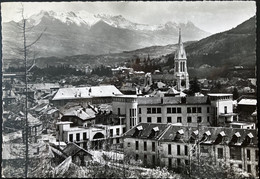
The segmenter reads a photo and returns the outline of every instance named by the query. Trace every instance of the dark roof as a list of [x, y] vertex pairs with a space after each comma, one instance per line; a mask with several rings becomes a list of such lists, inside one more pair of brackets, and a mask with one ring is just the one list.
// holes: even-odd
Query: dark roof
[[164, 124], [148, 123], [141, 123], [139, 124], [125, 133], [124, 136], [124, 137], [129, 138], [135, 138], [152, 139], [158, 139], [163, 133], [169, 125], [168, 124]]
[[170, 74], [152, 74], [152, 79], [155, 80], [160, 80], [169, 81], [173, 81], [175, 79], [174, 75]]
[[86, 153], [87, 153], [87, 154], [92, 156], [92, 154], [91, 154], [87, 151], [76, 144], [74, 143], [70, 143], [64, 148], [63, 153], [67, 156], [73, 156], [80, 151], [82, 151]]
[[252, 137], [252, 142], [253, 146], [258, 144], [258, 140], [257, 131], [252, 129], [229, 128], [223, 127], [212, 127], [202, 126], [198, 127], [178, 126], [172, 124], [167, 130], [160, 138], [161, 139], [158, 140], [167, 142], [172, 141], [174, 140], [176, 136], [178, 131], [182, 129], [184, 133], [183, 134], [180, 141], [188, 142], [194, 131], [198, 130], [199, 132], [198, 136], [200, 140], [204, 138], [203, 137], [208, 130], [211, 135], [202, 143], [207, 144], [212, 144], [215, 142], [219, 135], [223, 134], [222, 130], [223, 132], [224, 130], [226, 144], [231, 144], [230, 142], [233, 137], [235, 133], [239, 132], [241, 136], [239, 140], [238, 139], [238, 143], [242, 144], [244, 142], [248, 135]]

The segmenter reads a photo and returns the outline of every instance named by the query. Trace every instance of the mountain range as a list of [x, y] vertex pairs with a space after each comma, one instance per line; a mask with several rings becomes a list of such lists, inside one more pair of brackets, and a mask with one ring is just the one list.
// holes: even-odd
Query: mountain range
[[[152, 25], [136, 23], [126, 19], [122, 15], [114, 16], [103, 14], [91, 14], [85, 11], [61, 13], [50, 11], [41, 11], [40, 13], [33, 15], [27, 19], [27, 27], [33, 27], [33, 29], [27, 32], [27, 42], [33, 41], [45, 28], [47, 28], [38, 42], [34, 45], [33, 50], [38, 57], [48, 57], [52, 56], [61, 57], [85, 54], [92, 55], [96, 55], [114, 53], [120, 53], [124, 51], [129, 51], [150, 46], [162, 46], [176, 43], [178, 39], [179, 28], [181, 28], [183, 40], [188, 41], [199, 40], [212, 34], [202, 30], [191, 22], [183, 23], [178, 24], [170, 21], [164, 24]], [[11, 58], [17, 58], [17, 54], [14, 49], [14, 47], [22, 45], [21, 32], [19, 28], [17, 28], [19, 22], [10, 21], [2, 23], [3, 49], [3, 55], [4, 59]]]

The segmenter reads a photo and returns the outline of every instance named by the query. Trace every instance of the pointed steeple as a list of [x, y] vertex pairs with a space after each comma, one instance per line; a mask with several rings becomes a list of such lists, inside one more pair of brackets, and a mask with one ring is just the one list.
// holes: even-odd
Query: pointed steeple
[[179, 37], [178, 46], [177, 50], [175, 54], [175, 59], [186, 59], [186, 52], [185, 52], [181, 37], [181, 28], [179, 28]]
[[181, 28], [179, 28], [179, 40], [178, 45], [182, 44], [181, 35]]

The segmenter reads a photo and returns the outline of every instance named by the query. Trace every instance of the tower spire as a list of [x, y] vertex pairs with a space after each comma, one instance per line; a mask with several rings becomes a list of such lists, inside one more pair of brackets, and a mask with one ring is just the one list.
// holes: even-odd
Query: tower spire
[[179, 28], [179, 42], [178, 43], [179, 45], [182, 44], [181, 35], [181, 28]]

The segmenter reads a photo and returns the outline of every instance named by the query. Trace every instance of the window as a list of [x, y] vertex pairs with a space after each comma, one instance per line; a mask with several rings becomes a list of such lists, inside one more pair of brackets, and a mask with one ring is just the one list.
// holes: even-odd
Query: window
[[171, 108], [167, 108], [167, 113], [171, 113]]
[[156, 108], [152, 108], [152, 113], [155, 114], [156, 112]]
[[144, 164], [148, 163], [147, 162], [147, 155], [145, 153], [144, 158]]
[[208, 153], [208, 147], [206, 146], [202, 146], [201, 144], [200, 151], [202, 153]]
[[157, 123], [161, 123], [161, 117], [157, 117]]
[[185, 160], [185, 165], [189, 165], [189, 160]]
[[177, 117], [177, 123], [182, 123], [182, 117]]
[[180, 166], [181, 162], [181, 161], [178, 157], [177, 162], [177, 166]]
[[255, 166], [256, 176], [259, 176], [259, 170], [258, 165]]
[[171, 155], [171, 144], [168, 144], [168, 154]]
[[135, 158], [136, 162], [139, 158], [139, 155], [137, 153]]
[[177, 108], [177, 113], [181, 113], [181, 108]]
[[121, 142], [120, 141], [118, 137], [116, 140], [117, 144]]
[[230, 158], [236, 160], [241, 160], [241, 148], [237, 147], [230, 147]]
[[192, 121], [192, 119], [189, 115], [187, 118], [187, 123], [191, 123]]
[[118, 115], [120, 115], [120, 108], [118, 108]]
[[187, 157], [188, 153], [188, 146], [185, 145], [185, 154]]
[[171, 117], [167, 117], [167, 123], [171, 123], [172, 121]]
[[189, 106], [187, 109], [187, 113], [191, 113], [191, 108]]
[[242, 164], [239, 164], [238, 166], [241, 170], [242, 168]]
[[224, 106], [224, 113], [227, 114], [227, 106]]
[[119, 135], [119, 128], [116, 128], [116, 135]]
[[77, 133], [76, 136], [76, 140], [79, 141], [80, 141], [80, 133]]
[[207, 107], [207, 113], [210, 113], [210, 107]]
[[251, 165], [248, 164], [247, 167], [247, 172], [250, 173], [251, 173]]
[[157, 113], [161, 113], [161, 108], [157, 108]]
[[199, 113], [203, 112], [201, 111], [201, 107], [198, 107], [198, 113]]
[[69, 141], [72, 142], [73, 142], [73, 134], [69, 134]]
[[139, 123], [143, 122], [142, 121], [141, 117], [139, 117]]
[[85, 131], [83, 134], [83, 140], [86, 140], [87, 138], [87, 133]]
[[202, 118], [203, 117], [199, 116], [197, 118], [197, 123], [201, 123], [202, 122]]
[[151, 123], [151, 117], [147, 117], [147, 123]]
[[217, 149], [218, 155], [218, 159], [223, 159], [223, 148], [219, 148]]
[[144, 151], [147, 151], [147, 143], [148, 142], [144, 141]]
[[180, 155], [180, 145], [177, 145], [177, 155]]
[[211, 117], [207, 116], [207, 122], [210, 122], [210, 118]]
[[151, 108], [147, 108], [147, 114], [151, 114]]
[[141, 108], [139, 108], [139, 114], [141, 114]]
[[155, 155], [152, 155], [152, 162], [154, 166], [155, 164]]
[[251, 156], [250, 152], [249, 148], [248, 150], [247, 148], [247, 160], [249, 160], [250, 161], [251, 159], [250, 154]]
[[140, 142], [136, 141], [136, 150], [139, 150], [139, 143]]
[[128, 147], [132, 146], [131, 145], [130, 141], [129, 143], [128, 141]]
[[176, 113], [176, 108], [172, 108], [172, 113]]
[[258, 161], [259, 156], [258, 151], [259, 150], [255, 150], [255, 161]]
[[168, 158], [168, 165], [170, 169], [172, 165], [172, 159], [170, 158]]
[[113, 129], [110, 129], [110, 136], [113, 136]]
[[123, 133], [127, 132], [126, 131], [126, 127], [123, 128]]
[[155, 142], [152, 142], [152, 150], [154, 153], [155, 149]]
[[196, 107], [192, 107], [192, 113], [196, 113]]

